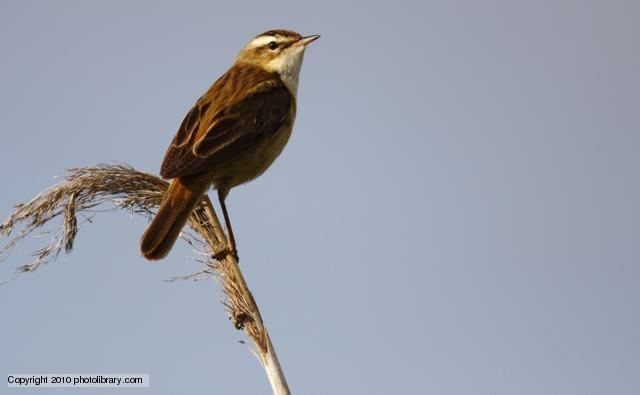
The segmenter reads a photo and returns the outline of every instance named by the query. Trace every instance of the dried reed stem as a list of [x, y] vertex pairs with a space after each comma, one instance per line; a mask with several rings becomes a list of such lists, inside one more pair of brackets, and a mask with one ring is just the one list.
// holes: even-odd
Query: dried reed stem
[[[109, 165], [102, 164], [92, 167], [71, 169], [66, 180], [44, 191], [28, 202], [16, 206], [16, 210], [0, 225], [0, 233], [9, 236], [17, 225], [22, 225], [21, 231], [0, 250], [0, 261], [5, 260], [18, 242], [56, 217], [63, 215], [62, 224], [54, 234], [50, 243], [34, 253], [35, 259], [31, 262], [18, 268], [22, 272], [30, 272], [56, 258], [63, 249], [67, 253], [71, 252], [78, 229], [77, 217], [81, 213], [92, 213], [97, 206], [106, 203], [112, 203], [118, 208], [150, 217], [153, 209], [159, 205], [168, 183], [158, 177], [138, 171], [129, 166], [121, 164]], [[212, 256], [224, 250], [228, 241], [209, 198], [205, 195], [203, 201], [190, 217], [189, 224], [198, 237], [194, 238], [185, 232], [184, 237], [192, 244], [197, 244], [207, 258], [203, 261], [205, 268], [200, 274], [215, 274], [224, 293], [223, 304], [236, 329], [242, 329], [255, 344], [254, 351], [266, 372], [275, 395], [289, 395], [290, 392], [276, 354], [256, 303], [248, 287], [237, 262], [231, 253], [216, 261]]]

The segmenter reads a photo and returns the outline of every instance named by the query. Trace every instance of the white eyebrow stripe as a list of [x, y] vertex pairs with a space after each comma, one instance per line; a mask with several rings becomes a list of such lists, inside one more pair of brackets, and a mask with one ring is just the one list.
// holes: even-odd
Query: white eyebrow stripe
[[272, 41], [275, 41], [275, 37], [271, 36], [261, 36], [256, 38], [250, 42], [249, 47], [252, 48], [259, 47], [267, 44]]

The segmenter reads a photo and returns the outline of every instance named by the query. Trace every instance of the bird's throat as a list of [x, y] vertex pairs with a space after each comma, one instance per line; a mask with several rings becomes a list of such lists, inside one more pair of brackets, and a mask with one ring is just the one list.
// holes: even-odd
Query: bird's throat
[[269, 71], [276, 72], [280, 77], [293, 96], [296, 97], [297, 93], [300, 71], [304, 55], [304, 49], [285, 54], [269, 62], [268, 67]]

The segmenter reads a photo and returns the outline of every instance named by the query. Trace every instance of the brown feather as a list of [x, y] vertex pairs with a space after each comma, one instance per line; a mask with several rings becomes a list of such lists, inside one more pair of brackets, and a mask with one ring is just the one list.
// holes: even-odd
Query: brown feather
[[220, 78], [198, 101], [186, 117], [166, 153], [162, 165], [160, 174], [167, 179], [207, 171], [211, 172], [224, 163], [246, 152], [277, 132], [291, 117], [290, 109], [295, 100], [277, 74], [270, 73], [254, 65], [238, 63]]
[[224, 200], [231, 188], [254, 179], [263, 173], [281, 153], [291, 134], [295, 117], [297, 83], [304, 50], [304, 46], [293, 46], [303, 37], [296, 33], [280, 30], [263, 33], [275, 39], [277, 44], [261, 38], [256, 39], [243, 48], [233, 66], [212, 85], [209, 89], [194, 105], [182, 122], [164, 157], [160, 173], [165, 178], [174, 178], [154, 219], [141, 239], [141, 251], [147, 259], [160, 259], [168, 253], [193, 210], [210, 185], [215, 186], [224, 212], [231, 248], [235, 250], [235, 242]]
[[141, 238], [141, 251], [143, 256], [150, 260], [158, 260], [166, 256], [174, 244], [193, 210], [200, 201], [204, 193], [209, 186], [209, 182], [200, 175], [181, 177], [173, 179], [154, 218]]

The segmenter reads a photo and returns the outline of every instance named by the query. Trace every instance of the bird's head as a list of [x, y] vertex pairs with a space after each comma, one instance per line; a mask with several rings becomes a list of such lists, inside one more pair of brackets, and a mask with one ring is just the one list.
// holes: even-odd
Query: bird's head
[[315, 35], [304, 37], [298, 33], [287, 30], [270, 30], [257, 36], [246, 45], [241, 51], [238, 56], [237, 61], [247, 62], [258, 66], [270, 72], [278, 73], [285, 82], [288, 80], [297, 87], [297, 81], [305, 50], [307, 45], [319, 38], [319, 35]]

